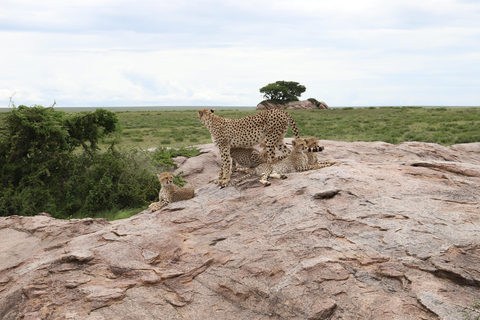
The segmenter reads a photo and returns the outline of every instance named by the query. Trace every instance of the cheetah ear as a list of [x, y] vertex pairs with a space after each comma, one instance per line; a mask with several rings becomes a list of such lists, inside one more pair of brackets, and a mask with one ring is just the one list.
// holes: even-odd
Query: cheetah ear
[[159, 174], [157, 174], [158, 179], [161, 180], [161, 175]]
[[211, 113], [214, 113], [215, 110], [214, 109], [210, 109]]
[[296, 143], [295, 140], [291, 140], [293, 141], [291, 142], [293, 147], [295, 147]]

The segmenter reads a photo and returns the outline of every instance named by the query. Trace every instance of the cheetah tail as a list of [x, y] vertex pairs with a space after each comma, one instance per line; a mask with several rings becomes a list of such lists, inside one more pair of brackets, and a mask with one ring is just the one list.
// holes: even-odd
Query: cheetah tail
[[231, 181], [229, 185], [236, 186], [240, 185], [240, 183], [254, 176], [254, 172], [250, 172], [239, 178]]
[[288, 122], [293, 132], [296, 139], [298, 139], [300, 138], [299, 134], [295, 121], [291, 115], [287, 112], [284, 113], [286, 113], [288, 118]]
[[323, 162], [319, 162], [313, 165], [316, 168], [314, 169], [319, 169], [335, 165], [336, 164], [341, 163], [337, 161], [321, 161]]
[[322, 146], [318, 146], [314, 148], [309, 148], [307, 149], [309, 153], [310, 152], [320, 152], [324, 150], [324, 147]]

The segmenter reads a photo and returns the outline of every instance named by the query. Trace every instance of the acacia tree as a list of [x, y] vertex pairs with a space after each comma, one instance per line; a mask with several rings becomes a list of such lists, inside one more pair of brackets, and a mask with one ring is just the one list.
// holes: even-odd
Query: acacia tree
[[259, 89], [261, 94], [262, 93], [264, 98], [268, 100], [281, 101], [281, 102], [298, 101], [298, 97], [300, 97], [302, 93], [306, 91], [306, 86], [301, 85], [297, 82], [289, 81], [276, 81], [275, 83], [271, 83]]

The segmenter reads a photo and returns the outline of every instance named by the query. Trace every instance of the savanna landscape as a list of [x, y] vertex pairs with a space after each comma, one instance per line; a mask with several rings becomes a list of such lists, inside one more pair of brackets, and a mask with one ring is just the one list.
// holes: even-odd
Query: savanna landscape
[[[419, 108], [415, 107], [351, 108], [288, 111], [296, 121], [301, 137], [317, 137], [325, 149], [318, 154], [319, 160], [334, 160], [336, 164], [327, 168], [287, 174], [287, 180], [271, 179], [271, 186], [265, 187], [254, 178], [243, 185], [221, 188], [212, 181], [218, 176], [219, 150], [211, 143], [209, 131], [198, 120], [196, 110], [115, 112], [99, 109], [89, 112], [63, 112], [51, 108], [19, 106], [10, 113], [1, 113], [0, 168], [2, 188], [0, 192], [0, 235], [4, 244], [0, 250], [0, 318], [67, 319], [339, 319], [478, 319], [480, 314], [478, 288], [480, 284], [478, 230], [480, 159], [479, 108]], [[187, 179], [195, 191], [194, 198], [171, 203], [159, 209], [149, 209], [148, 204], [158, 201], [159, 181], [155, 174], [164, 171], [174, 172], [175, 185], [182, 186]], [[258, 110], [216, 110], [221, 117], [240, 118]]]
[[[58, 211], [57, 218], [86, 217], [106, 217], [112, 220], [127, 217], [140, 211], [156, 199], [159, 186], [155, 173], [176, 167], [171, 157], [182, 155], [189, 157], [197, 155], [199, 150], [189, 147], [211, 143], [210, 131], [198, 121], [197, 110], [165, 111], [133, 111], [108, 112], [115, 122], [114, 127], [98, 132], [98, 136], [82, 146], [82, 142], [70, 147], [73, 151], [68, 161], [79, 164], [74, 172], [57, 172], [47, 168], [44, 163], [30, 172], [32, 178], [20, 192], [15, 185], [4, 184], [2, 195], [4, 200], [0, 211], [2, 215], [20, 214], [32, 215], [42, 211]], [[480, 141], [480, 108], [466, 108], [380, 107], [334, 108], [327, 110], [294, 110], [288, 111], [296, 121], [301, 136], [334, 141], [382, 141], [393, 144], [408, 141], [420, 141], [448, 145]], [[57, 119], [56, 127], [62, 126], [60, 119], [83, 118], [93, 112], [76, 112], [74, 108], [64, 112], [49, 108], [35, 107], [50, 112], [41, 119]], [[218, 108], [215, 113], [223, 117], [236, 119], [258, 112], [249, 108]], [[45, 186], [53, 183], [52, 187], [71, 197], [69, 205], [53, 208], [51, 203], [56, 193], [45, 194]], [[12, 112], [2, 112], [0, 116], [1, 139], [7, 140], [7, 118]], [[48, 170], [48, 181], [42, 181], [42, 171]], [[175, 182], [181, 186], [184, 182], [179, 174]], [[24, 169], [24, 161], [34, 161], [30, 155], [19, 165]], [[85, 186], [81, 192], [77, 189], [79, 184]], [[79, 177], [89, 171], [90, 177]], [[60, 188], [57, 184], [60, 180], [65, 181]], [[4, 149], [4, 156], [13, 151]], [[287, 137], [294, 136], [289, 128]], [[63, 176], [52, 179], [58, 174]], [[9, 170], [7, 165], [2, 170]], [[43, 124], [37, 123], [37, 128]], [[80, 199], [77, 194], [83, 194]]]
[[[302, 136], [307, 137], [315, 137], [323, 140], [346, 141], [382, 141], [394, 144], [405, 141], [419, 141], [437, 143], [443, 145], [474, 142], [480, 141], [480, 108], [454, 108], [390, 107], [368, 107], [364, 108], [334, 108], [327, 110], [289, 110], [295, 120]], [[210, 133], [198, 120], [196, 110], [184, 111], [116, 112], [123, 130], [118, 141], [117, 146], [136, 147], [144, 149], [161, 146], [178, 148], [200, 144], [211, 143]], [[232, 110], [219, 109], [215, 111], [219, 116], [236, 119], [258, 112], [254, 110], [245, 111], [232, 108]], [[101, 144], [105, 147], [112, 142], [113, 137], [104, 139]], [[286, 137], [293, 137], [293, 133], [289, 130]]]

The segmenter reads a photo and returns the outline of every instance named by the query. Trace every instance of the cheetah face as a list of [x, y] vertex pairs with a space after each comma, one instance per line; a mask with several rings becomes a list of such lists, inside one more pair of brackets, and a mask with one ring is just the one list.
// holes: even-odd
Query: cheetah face
[[304, 139], [296, 139], [292, 141], [293, 151], [296, 152], [302, 152], [308, 149], [307, 145]]
[[168, 172], [165, 172], [161, 174], [157, 174], [157, 176], [162, 186], [163, 185], [169, 185], [173, 183], [173, 176], [172, 174]]
[[316, 138], [311, 137], [311, 138], [304, 139], [307, 145], [308, 149], [308, 151], [315, 152], [320, 152], [324, 150], [324, 148], [323, 146], [319, 146], [318, 140], [314, 139]]
[[200, 109], [202, 110], [198, 110], [198, 117], [200, 121], [204, 124], [207, 119], [211, 118], [211, 117], [214, 113], [214, 109]]

